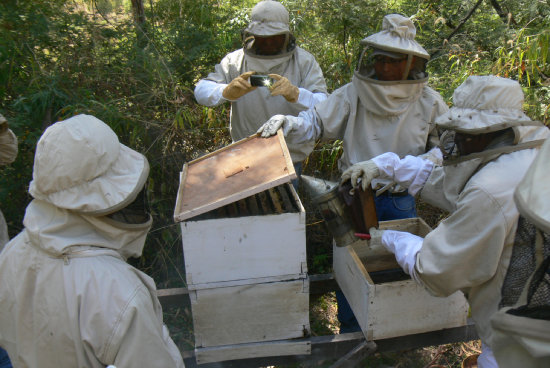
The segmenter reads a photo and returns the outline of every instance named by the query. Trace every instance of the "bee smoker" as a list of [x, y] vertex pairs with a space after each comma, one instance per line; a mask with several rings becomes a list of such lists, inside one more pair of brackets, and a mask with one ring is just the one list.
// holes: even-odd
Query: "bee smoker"
[[305, 175], [301, 175], [301, 179], [307, 192], [310, 194], [313, 204], [317, 207], [326, 223], [329, 230], [335, 241], [337, 246], [344, 247], [358, 240], [358, 238], [354, 235], [354, 231], [347, 207], [340, 197], [339, 190], [339, 183], [332, 182], [312, 177]]

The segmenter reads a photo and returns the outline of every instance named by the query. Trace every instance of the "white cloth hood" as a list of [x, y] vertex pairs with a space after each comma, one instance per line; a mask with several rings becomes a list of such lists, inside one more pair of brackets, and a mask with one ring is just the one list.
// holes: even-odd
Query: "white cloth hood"
[[289, 26], [289, 14], [286, 8], [278, 1], [267, 0], [258, 2], [253, 8], [251, 13], [249, 26], [245, 29], [245, 33], [258, 36], [270, 36], [288, 33], [290, 33]]
[[536, 158], [529, 168], [525, 176], [515, 190], [514, 197], [517, 206], [521, 214], [528, 218], [532, 222], [546, 233], [550, 234], [550, 187], [548, 184], [550, 180], [550, 165], [548, 160], [550, 157], [550, 142], [548, 139], [542, 147]]
[[419, 44], [414, 40], [416, 33], [416, 29], [411, 19], [399, 14], [390, 14], [383, 17], [382, 27], [382, 31], [367, 37], [360, 41], [362, 45], [370, 46], [384, 50], [413, 55], [426, 59], [430, 58], [429, 53]]
[[27, 236], [33, 245], [54, 257], [70, 256], [80, 254], [84, 251], [114, 250], [125, 259], [132, 257], [137, 257], [141, 256], [147, 234], [152, 224], [152, 219], [142, 224], [127, 224], [115, 221], [105, 216], [98, 217], [80, 214], [57, 207], [44, 201], [33, 200], [27, 207], [23, 222]]
[[54, 124], [44, 132], [37, 145], [33, 171], [33, 179], [30, 184], [29, 192], [34, 198], [46, 201], [58, 207], [90, 215], [102, 215], [111, 213], [123, 208], [133, 201], [145, 183], [149, 172], [149, 166], [145, 156], [119, 143], [117, 136], [104, 122], [90, 115], [79, 115]]
[[522, 112], [524, 97], [523, 92], [518, 82], [509, 79], [493, 76], [471, 76], [454, 91], [453, 98], [454, 105], [447, 113], [440, 116], [436, 121], [439, 127], [469, 134], [475, 134], [486, 133], [520, 125], [531, 125], [529, 117]]

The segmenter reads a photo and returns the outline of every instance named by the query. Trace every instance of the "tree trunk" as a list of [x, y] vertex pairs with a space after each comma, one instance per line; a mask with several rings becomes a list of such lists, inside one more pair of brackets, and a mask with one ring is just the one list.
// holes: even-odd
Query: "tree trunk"
[[147, 46], [146, 25], [145, 13], [143, 4], [143, 0], [131, 0], [134, 19], [136, 26], [137, 44], [139, 48], [143, 48]]

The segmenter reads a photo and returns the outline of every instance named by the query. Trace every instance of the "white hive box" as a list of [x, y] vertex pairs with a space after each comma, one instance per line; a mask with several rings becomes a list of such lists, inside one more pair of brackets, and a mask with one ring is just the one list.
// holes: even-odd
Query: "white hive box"
[[[433, 297], [421, 286], [401, 271], [393, 255], [382, 247], [378, 248], [369, 247], [367, 241], [359, 240], [346, 247], [333, 247], [334, 253], [333, 264], [335, 277], [354, 313], [365, 336], [369, 340], [383, 339], [462, 326], [466, 324], [469, 306], [462, 292], [457, 292], [446, 298]], [[429, 226], [420, 218], [379, 222], [379, 228], [406, 231], [424, 237], [430, 230]]]
[[223, 360], [276, 355], [310, 354], [310, 344], [289, 342], [288, 339], [299, 338], [309, 334], [309, 282], [307, 275], [305, 225], [305, 211], [290, 181], [296, 176], [283, 136], [279, 134], [270, 138], [249, 137], [186, 164], [182, 171], [174, 218], [181, 226], [184, 258], [193, 316], [197, 362], [204, 363]]

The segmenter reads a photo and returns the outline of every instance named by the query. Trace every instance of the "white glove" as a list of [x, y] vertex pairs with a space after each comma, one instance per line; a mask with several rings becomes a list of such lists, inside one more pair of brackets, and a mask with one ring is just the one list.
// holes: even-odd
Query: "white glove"
[[420, 158], [429, 160], [435, 164], [435, 165], [442, 166], [443, 162], [443, 155], [439, 147], [434, 147], [436, 148], [433, 148], [429, 151], [423, 154], [418, 156]]
[[371, 236], [371, 242], [375, 239], [380, 239], [381, 243], [386, 249], [394, 254], [398, 263], [406, 273], [416, 279], [414, 269], [416, 261], [416, 256], [423, 244], [423, 238], [407, 232], [391, 230], [379, 230], [375, 228], [370, 228], [369, 233]]
[[385, 230], [380, 230], [375, 227], [373, 227], [369, 229], [370, 240], [368, 242], [369, 246], [374, 248], [383, 245], [382, 242], [383, 232], [384, 234]]
[[343, 183], [347, 181], [347, 180], [351, 180], [351, 184], [354, 189], [358, 186], [360, 181], [363, 190], [366, 191], [370, 184], [373, 179], [378, 177], [380, 173], [379, 169], [375, 162], [370, 160], [354, 164], [343, 172], [341, 178], [340, 182]]
[[273, 116], [258, 129], [257, 132], [262, 135], [260, 136], [266, 138], [275, 135], [280, 128], [283, 128], [283, 133], [286, 138], [288, 133], [291, 129], [292, 125], [286, 117], [287, 116], [278, 114]]
[[[414, 196], [422, 189], [428, 178], [433, 168], [434, 164], [430, 159], [426, 159], [419, 156], [417, 157], [408, 155], [401, 160], [397, 154], [391, 152], [387, 152], [372, 159], [379, 169], [380, 173], [380, 178], [384, 179], [388, 179], [408, 189], [409, 194]], [[430, 157], [436, 157], [437, 153], [441, 153], [436, 147], [437, 152], [433, 151]]]

